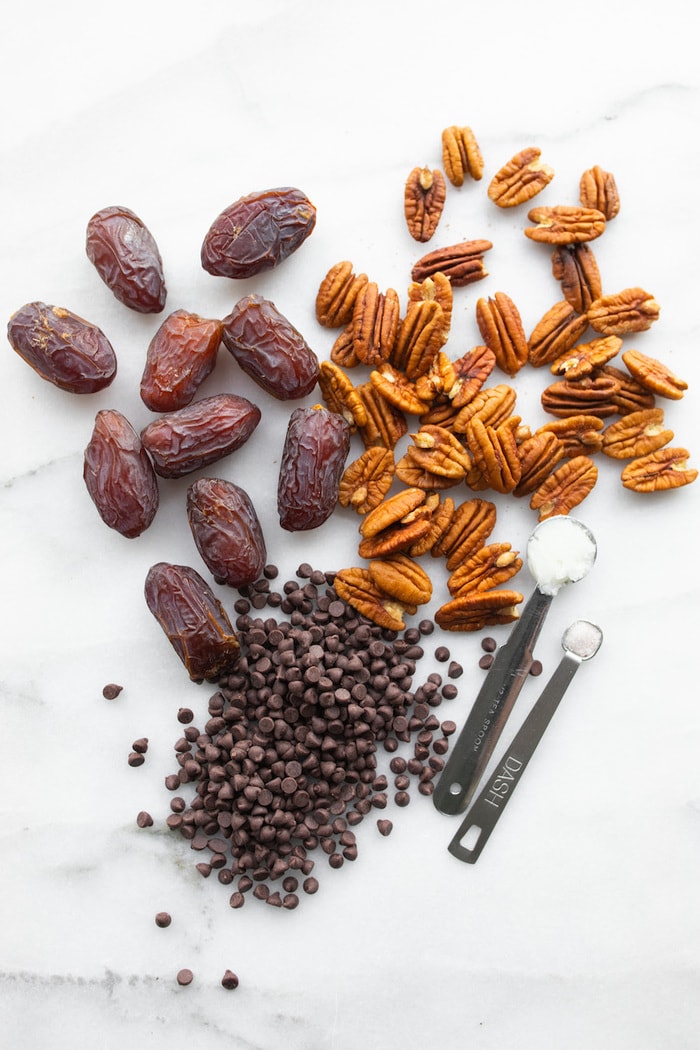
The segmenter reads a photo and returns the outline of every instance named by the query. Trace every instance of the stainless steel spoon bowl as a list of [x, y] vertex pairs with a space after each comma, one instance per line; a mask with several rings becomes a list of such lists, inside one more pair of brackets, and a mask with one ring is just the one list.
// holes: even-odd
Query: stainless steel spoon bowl
[[499, 649], [463, 728], [456, 741], [433, 794], [434, 805], [441, 812], [452, 815], [464, 812], [478, 784], [532, 664], [534, 646], [554, 597], [564, 585], [581, 580], [593, 565], [597, 551], [596, 542], [590, 530], [579, 520], [569, 516], [556, 516], [540, 522], [530, 535], [527, 548], [527, 563], [537, 585], [505, 644]]

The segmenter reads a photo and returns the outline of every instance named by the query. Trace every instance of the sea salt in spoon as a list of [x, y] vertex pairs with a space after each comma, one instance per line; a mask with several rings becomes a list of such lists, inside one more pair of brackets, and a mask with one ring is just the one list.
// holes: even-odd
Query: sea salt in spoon
[[581, 662], [591, 659], [597, 652], [603, 640], [602, 632], [598, 626], [587, 621], [577, 621], [568, 628], [561, 640], [565, 655], [534, 705], [478, 798], [471, 807], [448, 848], [452, 855], [467, 863], [476, 862], [505, 807], [522, 777], [523, 773]]
[[590, 530], [578, 520], [567, 515], [559, 515], [543, 520], [533, 531], [527, 543], [527, 565], [536, 582], [536, 587], [505, 644], [500, 647], [432, 795], [436, 808], [445, 814], [454, 815], [465, 811], [483, 773], [532, 663], [534, 646], [552, 601], [562, 587], [585, 577], [595, 561], [597, 551], [596, 542]]

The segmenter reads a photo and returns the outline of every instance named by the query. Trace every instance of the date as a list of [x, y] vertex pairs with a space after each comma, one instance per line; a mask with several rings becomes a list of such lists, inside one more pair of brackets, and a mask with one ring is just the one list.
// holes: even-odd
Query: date
[[26, 304], [13, 314], [8, 323], [7, 334], [11, 346], [37, 374], [60, 389], [77, 394], [93, 393], [106, 388], [113, 380], [117, 371], [117, 359], [111, 343], [97, 326], [64, 308], [37, 301]]
[[246, 443], [260, 422], [261, 412], [257, 406], [242, 396], [231, 394], [220, 394], [200, 399], [175, 412], [162, 415], [141, 430], [141, 441], [151, 457], [156, 473], [163, 478], [178, 478], [220, 460]]
[[229, 206], [216, 218], [205, 236], [201, 250], [201, 264], [206, 271], [217, 276], [244, 279], [273, 268], [297, 250], [312, 232], [316, 221], [316, 208], [302, 191], [293, 187], [281, 187], [245, 195]]
[[158, 313], [164, 309], [167, 295], [161, 255], [154, 237], [139, 217], [129, 208], [111, 205], [96, 212], [88, 222], [86, 234], [86, 252], [101, 278], [117, 299], [129, 308], [142, 313]]
[[196, 682], [212, 681], [234, 669], [240, 654], [239, 642], [224, 607], [202, 576], [191, 567], [162, 562], [152, 566], [147, 573], [144, 590], [148, 607], [161, 626], [171, 644], [186, 668], [191, 679]]
[[173, 312], [165, 319], [153, 337], [148, 347], [145, 366], [140, 385], [140, 394], [145, 405], [154, 412], [168, 412], [183, 408], [191, 402], [201, 384], [211, 373], [215, 366], [223, 328], [222, 321], [203, 318], [196, 314], [181, 309]]
[[344, 417], [319, 406], [311, 408], [299, 408], [293, 411], [288, 424], [279, 471], [277, 501], [280, 524], [286, 531], [302, 531], [316, 528], [328, 519], [337, 503], [340, 480], [350, 447], [350, 426]]
[[217, 583], [237, 588], [252, 583], [260, 577], [266, 563], [266, 546], [258, 516], [249, 495], [239, 486], [222, 479], [212, 478], [201, 478], [191, 484], [187, 493], [186, 507], [188, 520], [197, 549]]
[[278, 400], [294, 400], [306, 396], [317, 384], [319, 373], [319, 360], [302, 336], [286, 317], [277, 310], [275, 304], [259, 295], [251, 294], [241, 299], [223, 322], [222, 342], [243, 371], [262, 388]]
[[104, 522], [127, 538], [134, 538], [142, 534], [151, 524], [159, 506], [159, 491], [155, 471], [138, 435], [126, 417], [113, 408], [97, 412], [92, 434], [84, 455], [83, 477], [89, 494]]

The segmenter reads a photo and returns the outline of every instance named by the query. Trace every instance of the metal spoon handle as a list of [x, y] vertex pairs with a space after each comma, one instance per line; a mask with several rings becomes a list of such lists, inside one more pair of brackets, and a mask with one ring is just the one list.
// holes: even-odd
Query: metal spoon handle
[[532, 664], [534, 646], [552, 601], [552, 595], [542, 593], [537, 587], [526, 604], [506, 643], [497, 651], [494, 661], [479, 692], [464, 726], [453, 746], [451, 754], [437, 783], [433, 796], [434, 805], [440, 812], [451, 815], [464, 812], [478, 784]]
[[[477, 860], [498, 820], [515, 790], [535, 750], [581, 662], [580, 658], [567, 652], [553, 674], [479, 796], [470, 809], [448, 847], [450, 853], [462, 861], [473, 863]], [[463, 840], [469, 836], [473, 844], [463, 844]]]

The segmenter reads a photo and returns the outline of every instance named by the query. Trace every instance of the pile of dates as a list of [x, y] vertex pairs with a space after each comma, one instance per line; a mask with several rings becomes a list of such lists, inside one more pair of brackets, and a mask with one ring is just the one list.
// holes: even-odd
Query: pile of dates
[[[141, 400], [157, 416], [138, 434], [128, 419], [115, 408], [98, 411], [84, 457], [84, 484], [103, 521], [128, 539], [138, 537], [151, 525], [159, 506], [159, 479], [180, 478], [217, 462], [246, 443], [260, 422], [260, 408], [244, 397], [227, 393], [197, 399], [197, 390], [214, 369], [221, 345], [260, 388], [279, 401], [298, 401], [316, 388], [320, 361], [296, 328], [266, 299], [253, 293], [242, 298], [224, 319], [209, 319], [179, 308], [167, 315], [149, 343], [140, 388]], [[211, 275], [245, 279], [275, 267], [299, 248], [314, 229], [317, 209], [300, 189], [283, 187], [245, 195], [224, 210], [211, 224], [201, 247], [201, 265]], [[280, 461], [277, 496], [280, 525], [287, 531], [313, 530], [329, 517], [337, 502], [338, 487], [350, 446], [350, 427], [344, 418], [320, 405], [310, 408], [298, 407], [291, 412]], [[35, 301], [21, 307], [8, 322], [8, 340], [15, 351], [45, 380], [72, 394], [94, 393], [110, 386], [117, 372], [117, 358], [109, 339], [95, 324], [62, 307]], [[241, 487], [217, 478], [200, 477], [187, 490], [187, 517], [197, 549], [216, 582], [242, 588], [258, 579], [268, 555], [261, 527], [251, 499]], [[120, 302], [139, 313], [156, 314], [164, 311], [167, 295], [161, 255], [154, 237], [140, 218], [127, 207], [103, 207], [87, 222], [86, 253], [100, 277]], [[237, 651], [226, 615], [202, 576], [187, 568], [162, 566], [148, 584], [148, 604], [188, 668], [190, 638], [182, 638], [182, 624], [209, 629], [207, 642], [200, 639], [194, 677], [210, 677], [235, 661]]]

